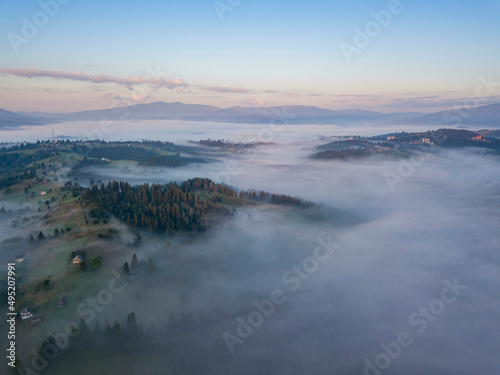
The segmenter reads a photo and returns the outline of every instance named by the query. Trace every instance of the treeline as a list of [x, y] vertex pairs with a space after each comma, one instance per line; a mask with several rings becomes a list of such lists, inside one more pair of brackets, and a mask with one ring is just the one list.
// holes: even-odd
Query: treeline
[[393, 133], [381, 136], [374, 137], [370, 139], [376, 140], [385, 139], [389, 136], [396, 137], [393, 139], [387, 140], [386, 143], [393, 144], [399, 144], [408, 143], [414, 141], [418, 141], [422, 138], [428, 138], [437, 146], [450, 148], [471, 147], [487, 148], [499, 151], [500, 149], [500, 140], [486, 137], [483, 142], [483, 138], [475, 139], [475, 138], [480, 136], [480, 133], [462, 129], [438, 129], [440, 130], [414, 133], [400, 132], [402, 133]]
[[0, 209], [0, 214], [3, 215], [11, 215], [12, 213], [12, 209], [8, 208], [10, 209], [5, 209], [5, 208], [3, 205]]
[[368, 150], [359, 148], [361, 149], [355, 149], [333, 150], [329, 150], [316, 153], [311, 157], [314, 159], [326, 160], [331, 159], [346, 159], [353, 158], [362, 157], [370, 155], [370, 153]]
[[0, 153], [4, 153], [20, 151], [32, 150], [36, 149], [42, 145], [45, 145], [50, 143], [51, 142], [47, 141], [42, 142], [38, 141], [35, 143], [24, 142], [22, 143], [17, 143], [15, 144], [2, 142], [0, 145]]
[[66, 176], [71, 177], [80, 177], [81, 175], [80, 173], [81, 169], [90, 167], [107, 165], [107, 162], [100, 159], [92, 159], [94, 158], [89, 159], [85, 156], [83, 160], [80, 160], [76, 162]]
[[162, 166], [175, 167], [182, 166], [186, 165], [190, 163], [206, 163], [205, 159], [200, 158], [184, 157], [179, 154], [174, 154], [176, 155], [171, 155], [167, 156], [163, 155], [158, 155], [150, 157], [144, 162], [139, 164], [153, 166]]
[[267, 203], [279, 205], [289, 205], [298, 207], [303, 208], [309, 208], [314, 206], [314, 204], [310, 202], [305, 201], [299, 198], [281, 194], [274, 194], [263, 191], [255, 191], [249, 190], [245, 192], [243, 191], [240, 192], [239, 197], [245, 199]]
[[145, 184], [133, 187], [126, 182], [119, 182], [115, 181], [103, 184], [99, 188], [95, 185], [84, 191], [83, 196], [87, 201], [95, 203], [101, 208], [105, 209], [123, 221], [137, 227], [151, 229], [157, 231], [200, 231], [206, 228], [209, 217], [215, 214], [229, 215], [230, 211], [224, 206], [219, 204], [220, 198], [215, 194], [213, 198], [203, 200], [196, 194], [200, 191], [205, 191], [213, 193], [229, 191], [234, 195], [234, 191], [224, 186], [218, 185], [207, 179], [196, 179], [185, 182], [180, 186], [175, 183], [164, 185], [155, 184], [151, 185]]
[[341, 150], [354, 147], [372, 147], [371, 143], [361, 139], [348, 139], [346, 140], [334, 141], [324, 145], [318, 147], [318, 149], [332, 149]]
[[54, 154], [50, 151], [40, 150], [32, 153], [18, 152], [0, 153], [0, 175], [11, 173], [15, 173], [24, 172], [30, 164], [34, 163], [41, 160], [51, 157]]
[[193, 178], [195, 179], [190, 179], [186, 181], [181, 184], [181, 189], [191, 191], [205, 191], [216, 194], [218, 193], [230, 196], [238, 196], [235, 190], [226, 185], [218, 184], [214, 183], [214, 182], [207, 178]]
[[[40, 165], [36, 164], [41, 160], [51, 157], [54, 152], [47, 150], [38, 150], [33, 152], [25, 152], [21, 151], [11, 152], [4, 152], [0, 153], [0, 189], [7, 188], [22, 181], [36, 177], [36, 170], [40, 167], [45, 168], [43, 161]], [[18, 146], [14, 146], [17, 148], [22, 147], [28, 147], [28, 145], [22, 145]]]
[[[130, 369], [139, 368], [161, 368], [158, 373], [173, 374], [197, 374], [202, 373], [212, 353], [208, 353], [203, 341], [199, 337], [207, 337], [213, 331], [216, 320], [214, 314], [207, 314], [196, 318], [189, 312], [176, 315], [170, 311], [167, 327], [157, 327], [153, 324], [144, 326], [133, 312], [128, 314], [126, 321], [97, 322], [91, 329], [82, 318], [79, 323], [68, 324], [66, 335], [57, 335], [49, 334], [37, 349], [30, 351], [23, 360], [16, 359], [15, 374], [56, 373], [68, 373], [68, 368], [72, 368], [74, 373], [95, 373], [96, 368], [108, 369], [117, 367], [124, 373], [136, 373]], [[123, 358], [122, 362], [116, 362], [117, 358]]]
[[[481, 135], [476, 132], [459, 129], [439, 129], [439, 130], [431, 132], [432, 136], [432, 140], [442, 147], [456, 148], [463, 147], [476, 147], [493, 149], [499, 151], [500, 149], [500, 140], [493, 138], [487, 138], [485, 141], [473, 139]], [[436, 141], [437, 138], [440, 141]]]
[[157, 155], [157, 153], [151, 150], [149, 150], [143, 147], [137, 147], [130, 145], [109, 145], [105, 143], [101, 143], [99, 144], [90, 146], [82, 144], [75, 144], [73, 147], [74, 152], [84, 156], [101, 159], [102, 158], [107, 158], [115, 160], [126, 160], [145, 161], [149, 157]]
[[58, 364], [67, 360], [76, 361], [76, 366], [82, 367], [82, 361], [94, 359], [97, 351], [105, 351], [110, 355], [121, 355], [125, 352], [129, 355], [147, 343], [153, 333], [154, 325], [145, 329], [137, 321], [136, 316], [134, 312], [127, 315], [126, 323], [122, 325], [117, 320], [110, 324], [107, 320], [102, 328], [98, 320], [93, 329], [89, 328], [85, 320], [81, 319], [79, 324], [75, 323], [69, 326], [71, 330], [66, 332], [63, 348], [60, 339], [52, 334], [48, 335], [37, 351], [33, 350], [31, 354], [32, 362], [16, 359], [16, 366], [17, 370], [12, 373], [20, 374], [35, 373], [31, 366], [40, 371], [52, 370], [56, 372]]
[[22, 181], [36, 177], [36, 168], [34, 168], [27, 171], [21, 172], [17, 174], [2, 176], [0, 178], [0, 190], [5, 188], [9, 188], [9, 187], [18, 183]]
[[[72, 151], [87, 158], [103, 159], [118, 160], [130, 160], [139, 162], [140, 165], [157, 166], [165, 166], [174, 167], [186, 165], [195, 162], [206, 162], [201, 158], [184, 157], [177, 151], [180, 148], [171, 143], [157, 142], [142, 142], [144, 143], [114, 144], [101, 143], [88, 145], [77, 143], [73, 144]], [[171, 155], [165, 155], [160, 152], [163, 151], [176, 152]], [[84, 167], [89, 164], [81, 163], [74, 168]]]
[[254, 147], [254, 145], [249, 143], [237, 143], [231, 142], [224, 140], [220, 140], [204, 139], [206, 140], [201, 140], [198, 142], [194, 142], [192, 143], [197, 143], [201, 145], [209, 147], [230, 148], [250, 148]]

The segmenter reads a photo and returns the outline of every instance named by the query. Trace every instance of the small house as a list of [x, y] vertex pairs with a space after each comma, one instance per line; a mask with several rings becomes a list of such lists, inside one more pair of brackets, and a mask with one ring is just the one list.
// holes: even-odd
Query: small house
[[40, 191], [40, 195], [43, 196], [47, 194], [47, 192], [45, 191]]
[[80, 255], [76, 255], [73, 259], [73, 264], [79, 264], [85, 261], [84, 257]]
[[29, 310], [28, 312], [27, 308], [24, 308], [20, 313], [22, 321], [23, 320], [25, 320], [30, 318], [34, 316], [33, 315]]

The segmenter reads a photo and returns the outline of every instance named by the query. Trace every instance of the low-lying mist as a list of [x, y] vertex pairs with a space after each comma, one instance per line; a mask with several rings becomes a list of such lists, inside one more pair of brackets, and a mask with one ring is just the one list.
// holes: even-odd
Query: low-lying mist
[[[121, 358], [132, 370], [140, 362], [145, 373], [162, 372], [176, 374], [402, 374], [489, 374], [498, 369], [500, 296], [498, 292], [500, 268], [498, 227], [500, 220], [500, 189], [499, 158], [471, 149], [439, 151], [400, 161], [375, 158], [347, 161], [315, 161], [309, 158], [320, 140], [297, 141], [259, 146], [249, 155], [220, 154], [218, 163], [188, 165], [182, 168], [126, 167], [87, 168], [81, 172], [83, 186], [91, 179], [127, 181], [132, 184], [146, 182], [165, 183], [195, 177], [208, 177], [244, 190], [253, 189], [285, 194], [338, 208], [359, 217], [359, 222], [343, 226], [332, 220], [315, 220], [289, 208], [264, 205], [239, 206], [233, 216], [199, 237], [173, 236], [162, 237], [141, 231], [142, 243], [136, 250], [139, 260], [145, 263], [151, 256], [157, 271], [153, 277], [130, 279], [126, 288], [95, 318], [102, 326], [133, 311], [139, 324], [152, 331], [148, 344], [135, 348], [129, 359]], [[106, 374], [119, 374], [122, 367], [106, 368]], [[68, 368], [59, 363], [53, 373], [62, 373]]]

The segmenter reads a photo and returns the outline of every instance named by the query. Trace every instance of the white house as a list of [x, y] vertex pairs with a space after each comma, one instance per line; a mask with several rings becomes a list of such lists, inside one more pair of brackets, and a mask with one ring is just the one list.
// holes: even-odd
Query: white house
[[23, 320], [25, 320], [30, 318], [34, 315], [29, 311], [28, 312], [27, 308], [24, 308], [20, 313], [22, 321]]

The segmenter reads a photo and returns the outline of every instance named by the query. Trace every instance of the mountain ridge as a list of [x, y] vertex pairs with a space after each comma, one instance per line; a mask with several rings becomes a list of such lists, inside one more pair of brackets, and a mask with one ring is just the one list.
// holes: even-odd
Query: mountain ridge
[[9, 111], [0, 108], [0, 128], [7, 127], [14, 127], [28, 125], [41, 125], [52, 122], [51, 120], [45, 118], [39, 117], [34, 117], [27, 115]]
[[361, 109], [330, 110], [312, 106], [299, 105], [264, 107], [249, 107], [235, 106], [226, 108], [197, 104], [187, 104], [179, 102], [168, 103], [161, 102], [145, 103], [104, 109], [62, 113], [36, 112], [11, 112], [0, 109], [0, 125], [7, 126], [15, 126], [41, 124], [57, 121], [98, 121], [109, 120], [113, 121], [126, 120], [178, 120], [204, 122], [243, 123], [259, 123], [282, 122], [293, 124], [329, 124], [342, 126], [351, 124], [426, 125], [437, 125], [500, 126], [500, 103], [431, 113], [410, 112], [384, 113]]

